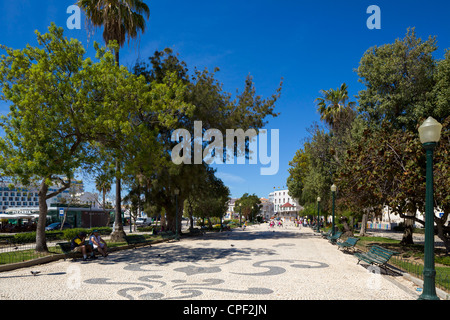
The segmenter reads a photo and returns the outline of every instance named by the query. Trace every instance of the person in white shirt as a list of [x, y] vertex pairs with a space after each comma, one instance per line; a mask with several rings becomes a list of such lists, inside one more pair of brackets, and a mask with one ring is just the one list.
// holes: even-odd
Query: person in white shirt
[[94, 230], [89, 240], [91, 245], [93, 246], [93, 249], [97, 249], [100, 254], [102, 254], [103, 257], [106, 257], [108, 255], [107, 250], [107, 244], [101, 237], [98, 231], [99, 230]]

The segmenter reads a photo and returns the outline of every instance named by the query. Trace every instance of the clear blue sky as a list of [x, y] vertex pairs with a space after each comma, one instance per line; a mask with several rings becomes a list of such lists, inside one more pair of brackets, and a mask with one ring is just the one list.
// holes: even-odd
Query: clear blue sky
[[[222, 1], [200, 0], [147, 0], [151, 13], [146, 32], [137, 43], [132, 44], [121, 51], [121, 63], [131, 67], [138, 58], [146, 59], [156, 51], [169, 47], [179, 54], [191, 70], [219, 67], [221, 71], [217, 75], [225, 90], [234, 94], [237, 89], [242, 89], [246, 75], [251, 74], [258, 94], [267, 97], [274, 93], [281, 79], [284, 78], [283, 92], [275, 110], [282, 114], [277, 118], [270, 119], [267, 129], [278, 129], [280, 134], [279, 171], [275, 176], [260, 176], [260, 165], [218, 165], [218, 174], [230, 188], [233, 197], [240, 197], [245, 191], [266, 198], [273, 188], [285, 186], [288, 175], [288, 163], [308, 136], [307, 128], [319, 118], [314, 101], [321, 89], [338, 88], [344, 81], [349, 87], [350, 96], [354, 97], [362, 87], [354, 70], [366, 50], [375, 45], [382, 45], [404, 37], [408, 27], [415, 27], [419, 36], [425, 39], [430, 35], [437, 36], [439, 49], [436, 53], [436, 58], [442, 59], [446, 48], [450, 48], [450, 3], [445, 0], [430, 0], [426, 1], [404, 0], [387, 1], [345, 0], [310, 1], [296, 0], [232, 0]], [[67, 6], [74, 4], [75, 0], [0, 0], [0, 43], [15, 48], [22, 48], [27, 44], [36, 45], [35, 30], [45, 33], [51, 22], [66, 28], [66, 36], [79, 39], [87, 45], [87, 33], [82, 15], [81, 30], [68, 30], [65, 23], [70, 15], [66, 13]], [[365, 23], [370, 16], [366, 11], [371, 4], [381, 8], [381, 30], [369, 30]], [[98, 30], [90, 39], [89, 48], [92, 55], [94, 40], [103, 43], [101, 36], [102, 30]], [[4, 114], [8, 109], [6, 104], [0, 102], [0, 112]], [[89, 192], [92, 186], [86, 180]]]

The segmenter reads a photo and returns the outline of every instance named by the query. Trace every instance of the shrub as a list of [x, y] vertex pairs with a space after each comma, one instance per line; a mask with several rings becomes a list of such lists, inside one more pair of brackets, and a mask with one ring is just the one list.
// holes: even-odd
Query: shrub
[[152, 232], [154, 228], [153, 226], [147, 226], [145, 227], [138, 227], [137, 230], [141, 232]]
[[17, 243], [31, 243], [35, 242], [36, 238], [36, 232], [27, 232], [25, 233], [19, 233], [14, 235], [14, 242]]

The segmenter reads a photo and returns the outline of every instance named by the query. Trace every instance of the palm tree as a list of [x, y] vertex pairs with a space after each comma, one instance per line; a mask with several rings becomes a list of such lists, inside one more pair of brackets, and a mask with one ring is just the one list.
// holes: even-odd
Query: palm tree
[[355, 103], [349, 101], [347, 86], [344, 82], [338, 89], [321, 90], [322, 97], [315, 99], [318, 103], [318, 110], [321, 116], [321, 120], [325, 121], [333, 129], [338, 123], [341, 117], [347, 112], [353, 110]]
[[[119, 65], [119, 50], [125, 43], [125, 41], [129, 41], [138, 37], [140, 32], [145, 32], [146, 25], [144, 15], [148, 20], [150, 13], [148, 6], [142, 0], [78, 0], [77, 5], [85, 12], [88, 25], [95, 28], [103, 27], [103, 39], [108, 46], [111, 40], [115, 40], [119, 46], [115, 51], [115, 57], [117, 65]], [[115, 229], [111, 235], [112, 241], [120, 241], [124, 239], [125, 235], [121, 218], [121, 184], [119, 159], [116, 162], [116, 190]]]
[[102, 205], [103, 209], [105, 212], [106, 206], [106, 194], [111, 191], [112, 183], [112, 176], [107, 174], [101, 174], [96, 177], [95, 181], [95, 185], [97, 190], [102, 193], [103, 199]]
[[[150, 13], [149, 8], [143, 1], [139, 0], [78, 0], [77, 4], [85, 13], [89, 28], [96, 28], [103, 27], [103, 38], [107, 46], [111, 40], [116, 40], [120, 48], [127, 42], [138, 37], [140, 32], [145, 32], [146, 26], [146, 21], [149, 17]], [[119, 49], [115, 53], [117, 64], [119, 64]]]

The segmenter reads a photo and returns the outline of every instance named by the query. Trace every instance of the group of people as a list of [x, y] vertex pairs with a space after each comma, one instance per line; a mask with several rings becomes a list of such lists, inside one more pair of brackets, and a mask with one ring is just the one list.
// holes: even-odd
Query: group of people
[[9, 233], [26, 232], [35, 231], [37, 226], [36, 222], [34, 221], [29, 221], [22, 223], [13, 224], [11, 223], [6, 219], [2, 220], [4, 221], [0, 221], [0, 232], [3, 233]]
[[[299, 219], [295, 219], [295, 224], [298, 228], [299, 227], [305, 226], [303, 227], [311, 226], [315, 226], [317, 223], [317, 219], [315, 218], [312, 220], [308, 218], [304, 217], [300, 217]], [[323, 227], [324, 223], [323, 219], [322, 218], [319, 222], [321, 227]]]
[[75, 252], [81, 252], [83, 256], [83, 261], [86, 261], [88, 259], [97, 259], [93, 250], [97, 249], [100, 254], [104, 257], [108, 256], [107, 249], [107, 243], [101, 237], [98, 230], [94, 230], [87, 240], [86, 239], [87, 235], [86, 232], [82, 231], [75, 237], [71, 241], [71, 249]]
[[276, 222], [273, 220], [272, 219], [269, 223], [269, 228], [271, 228], [275, 227], [276, 224], [279, 227], [283, 227], [283, 222], [281, 219]]

